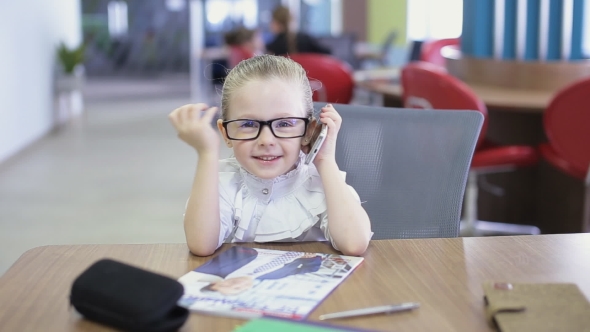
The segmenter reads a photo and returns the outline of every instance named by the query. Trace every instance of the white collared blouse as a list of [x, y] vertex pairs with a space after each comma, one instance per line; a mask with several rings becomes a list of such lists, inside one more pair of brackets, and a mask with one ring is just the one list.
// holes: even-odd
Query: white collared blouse
[[[218, 246], [225, 242], [276, 242], [328, 241], [337, 249], [329, 233], [326, 198], [319, 173], [313, 164], [305, 165], [302, 159], [306, 156], [302, 153], [295, 169], [274, 179], [268, 180], [261, 179], [249, 173], [233, 158], [220, 160], [219, 168], [220, 214], [221, 225]], [[359, 196], [353, 188], [348, 186], [355, 196], [360, 203]], [[347, 173], [341, 172], [345, 179]]]

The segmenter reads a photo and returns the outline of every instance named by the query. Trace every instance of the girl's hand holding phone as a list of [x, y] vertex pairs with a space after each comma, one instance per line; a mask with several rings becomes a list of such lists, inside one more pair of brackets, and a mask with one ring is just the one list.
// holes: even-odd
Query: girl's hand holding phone
[[198, 154], [204, 154], [212, 152], [217, 153], [219, 150], [220, 139], [218, 134], [211, 124], [213, 118], [217, 111], [217, 107], [213, 107], [209, 108], [206, 104], [201, 103], [197, 104], [189, 104], [176, 109], [169, 114], [169, 119], [178, 133], [179, 138], [197, 150]]
[[319, 135], [316, 138], [314, 134], [313, 136], [315, 137], [313, 144], [309, 150], [308, 149], [307, 155], [305, 160], [305, 164], [308, 165], [315, 160], [315, 158], [327, 136], [327, 131], [328, 127], [324, 124], [320, 125], [317, 125], [321, 127]]
[[335, 161], [335, 151], [338, 132], [341, 126], [342, 120], [341, 116], [337, 112], [335, 108], [330, 103], [321, 109], [318, 125], [324, 124], [328, 126], [327, 136], [313, 162], [317, 166], [324, 161]]

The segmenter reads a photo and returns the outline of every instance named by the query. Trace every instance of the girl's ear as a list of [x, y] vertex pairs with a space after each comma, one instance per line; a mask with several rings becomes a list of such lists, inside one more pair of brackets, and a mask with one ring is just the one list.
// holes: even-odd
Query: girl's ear
[[222, 119], [218, 119], [217, 121], [217, 125], [218, 129], [222, 135], [222, 136], [225, 141], [226, 145], [228, 148], [232, 148], [233, 146], [231, 140], [228, 138], [227, 133], [224, 127], [223, 126], [223, 121]]
[[315, 132], [317, 127], [317, 120], [314, 118], [312, 118], [308, 125], [308, 127], [305, 135], [302, 141], [302, 146], [310, 145], [314, 137]]
[[317, 121], [316, 119], [312, 119], [308, 125], [307, 132], [306, 130], [306, 135], [303, 137], [301, 145], [302, 145], [302, 150], [304, 153], [308, 153], [311, 148], [311, 142], [313, 141], [314, 135], [317, 136], [315, 132], [317, 127]]

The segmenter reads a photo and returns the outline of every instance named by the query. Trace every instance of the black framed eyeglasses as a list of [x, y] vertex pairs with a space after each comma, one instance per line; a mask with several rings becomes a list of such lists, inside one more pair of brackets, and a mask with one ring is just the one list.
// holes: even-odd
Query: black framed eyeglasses
[[265, 125], [269, 127], [273, 135], [278, 138], [294, 138], [303, 137], [306, 133], [309, 121], [309, 118], [297, 117], [285, 117], [266, 121], [247, 119], [242, 119], [223, 121], [222, 124], [226, 131], [228, 138], [232, 140], [252, 140], [258, 138], [262, 129]]

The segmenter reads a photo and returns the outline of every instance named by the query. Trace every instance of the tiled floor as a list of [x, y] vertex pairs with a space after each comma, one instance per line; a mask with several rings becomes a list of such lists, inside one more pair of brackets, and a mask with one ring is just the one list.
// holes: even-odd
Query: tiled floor
[[[108, 82], [104, 81], [96, 85], [95, 95], [89, 96], [84, 116], [46, 137], [0, 166], [0, 276], [24, 251], [37, 246], [56, 244], [102, 243], [157, 243], [185, 241], [182, 224], [182, 215], [196, 166], [196, 153], [177, 137], [166, 115], [175, 108], [189, 102], [187, 93], [183, 98], [178, 92], [174, 98], [158, 97], [158, 90], [150, 90], [150, 99], [140, 98], [140, 93], [116, 97], [114, 101], [100, 101], [118, 90], [115, 84], [111, 90], [103, 86]], [[222, 147], [222, 157], [229, 156], [229, 150]]]
[[[190, 101], [188, 79], [180, 77], [144, 81], [135, 79], [120, 80], [96, 79], [87, 83], [85, 113], [74, 121], [49, 135], [0, 166], [0, 276], [24, 251], [38, 246], [56, 244], [109, 243], [165, 243], [185, 241], [182, 224], [182, 215], [196, 166], [196, 153], [177, 137], [167, 118], [169, 111]], [[228, 157], [231, 151], [222, 146], [221, 157]], [[362, 93], [357, 93], [357, 98], [366, 98]]]

